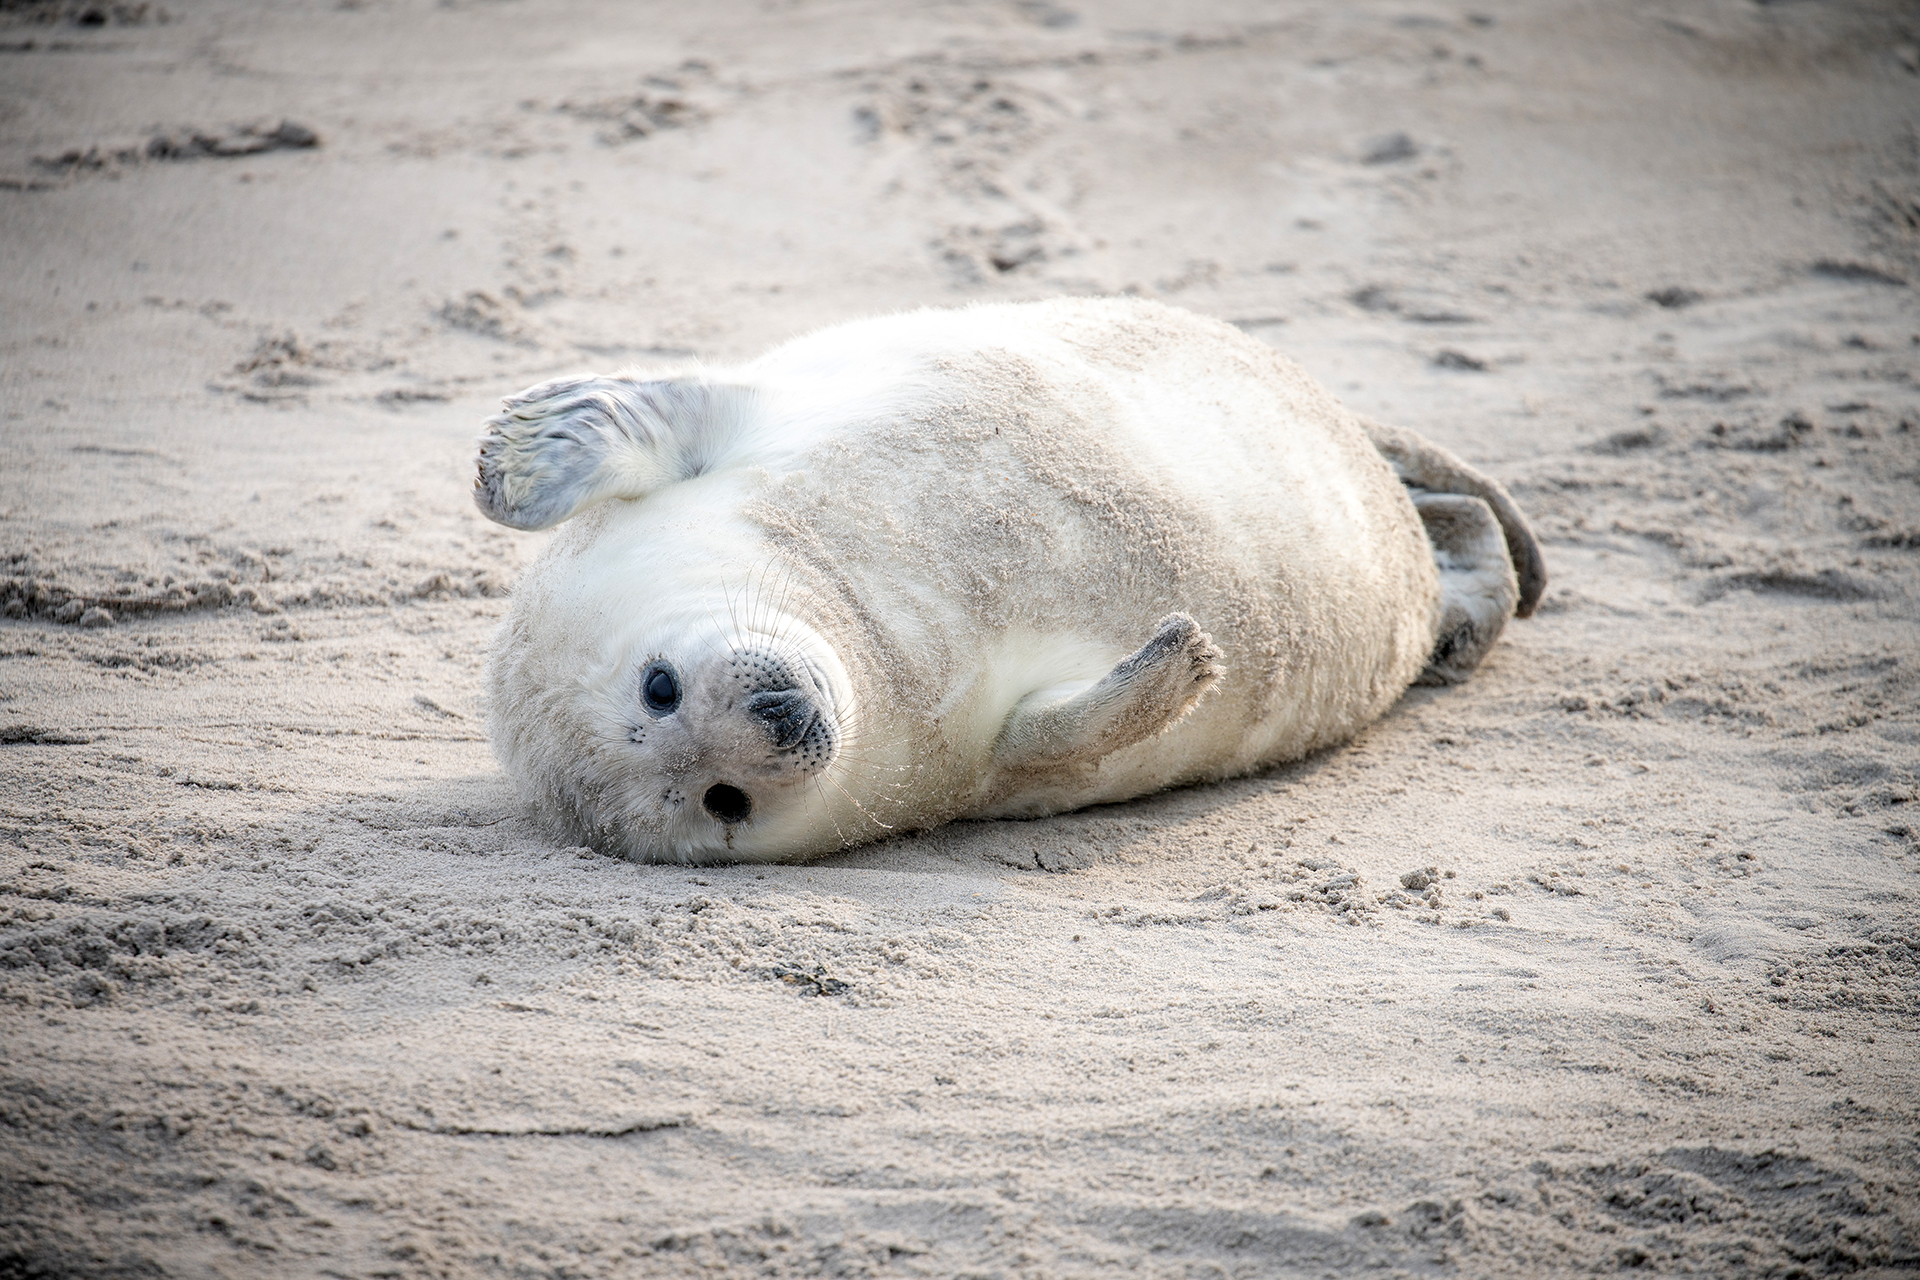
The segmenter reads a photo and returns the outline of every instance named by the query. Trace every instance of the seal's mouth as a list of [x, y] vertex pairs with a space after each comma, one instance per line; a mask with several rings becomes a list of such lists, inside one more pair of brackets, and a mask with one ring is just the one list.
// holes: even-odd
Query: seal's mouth
[[703, 808], [718, 821], [730, 825], [745, 821], [751, 814], [753, 807], [751, 798], [742, 790], [730, 784], [722, 783], [714, 785], [707, 790], [702, 799]]

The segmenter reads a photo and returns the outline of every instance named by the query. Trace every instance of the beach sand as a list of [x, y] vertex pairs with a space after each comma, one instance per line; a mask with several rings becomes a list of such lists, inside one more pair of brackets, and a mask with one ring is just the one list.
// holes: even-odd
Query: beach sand
[[[1647, 1273], [1888, 1276], [1920, 1268], [1920, 18], [1900, 4], [1698, 2], [1016, 3], [79, 3], [15, 0], [0, 19], [0, 1276], [1221, 1276]], [[1229, 320], [1297, 359], [1359, 411], [1422, 431], [1509, 485], [1543, 539], [1553, 583], [1466, 686], [1415, 690], [1353, 744], [1258, 776], [1039, 822], [958, 823], [794, 868], [634, 866], [568, 846], [532, 823], [486, 746], [479, 672], [514, 579], [544, 539], [488, 525], [469, 501], [471, 441], [502, 395], [561, 373], [742, 357], [825, 323], [923, 305], [1127, 290]]]

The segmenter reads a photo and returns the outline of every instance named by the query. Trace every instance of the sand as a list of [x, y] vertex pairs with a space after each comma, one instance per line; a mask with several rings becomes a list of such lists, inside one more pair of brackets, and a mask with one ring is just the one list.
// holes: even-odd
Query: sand
[[[1895, 1276], [1920, 1265], [1920, 21], [1899, 5], [1662, 0], [1340, 4], [588, 3], [27, 3], [0, 17], [0, 1276], [1249, 1276], [1596, 1272]], [[1040, 822], [962, 823], [794, 868], [692, 870], [625, 864], [567, 846], [530, 824], [485, 745], [478, 672], [513, 579], [542, 541], [485, 524], [468, 502], [470, 440], [500, 396], [555, 373], [742, 356], [820, 324], [915, 305], [1132, 290], [1232, 321], [1298, 359], [1359, 411], [1427, 433], [1510, 485], [1544, 540], [1553, 585], [1467, 686], [1416, 690], [1354, 744], [1256, 777]]]

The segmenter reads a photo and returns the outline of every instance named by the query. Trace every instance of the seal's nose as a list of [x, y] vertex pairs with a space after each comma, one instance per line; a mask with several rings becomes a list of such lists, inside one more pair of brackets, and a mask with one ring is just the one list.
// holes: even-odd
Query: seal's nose
[[803, 741], [819, 717], [819, 711], [811, 696], [798, 689], [757, 692], [746, 699], [745, 705], [748, 712], [763, 722], [773, 739], [776, 749], [789, 750]]

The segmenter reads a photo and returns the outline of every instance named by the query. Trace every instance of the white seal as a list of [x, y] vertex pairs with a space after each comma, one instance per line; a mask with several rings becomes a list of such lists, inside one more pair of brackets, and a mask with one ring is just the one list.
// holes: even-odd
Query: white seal
[[795, 860], [960, 817], [1037, 816], [1253, 770], [1343, 741], [1387, 710], [1415, 679], [1449, 684], [1472, 672], [1513, 612], [1529, 613], [1546, 580], [1536, 543], [1503, 488], [1416, 436], [1364, 422], [1272, 349], [1220, 323], [1142, 300], [1065, 300], [913, 312], [843, 325], [792, 341], [745, 365], [668, 378], [586, 376], [544, 383], [508, 400], [481, 440], [475, 498], [487, 516], [518, 529], [561, 528], [518, 585], [490, 667], [489, 728], [499, 759], [535, 806], [571, 837], [633, 858], [684, 862]]

